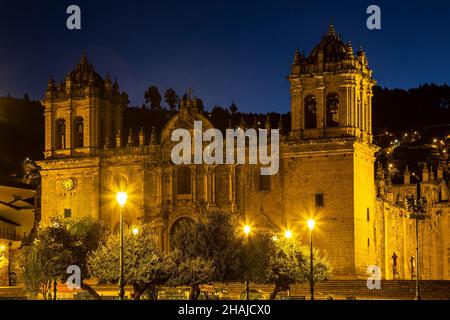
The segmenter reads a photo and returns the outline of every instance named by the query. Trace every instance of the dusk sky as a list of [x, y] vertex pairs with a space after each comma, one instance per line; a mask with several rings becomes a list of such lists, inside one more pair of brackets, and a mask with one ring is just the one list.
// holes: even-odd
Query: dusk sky
[[[0, 1], [0, 95], [22, 96], [27, 92], [34, 99], [42, 99], [50, 73], [59, 83], [78, 62], [83, 51], [87, 53], [88, 59], [103, 77], [108, 71], [113, 79], [117, 77], [120, 87], [130, 95], [131, 105], [142, 105], [144, 90], [151, 85], [157, 85], [162, 93], [171, 86], [180, 94], [192, 87], [195, 95], [203, 99], [208, 110], [215, 105], [228, 107], [234, 99], [240, 110], [250, 112], [287, 112], [289, 108], [289, 85], [286, 79], [296, 46], [308, 54], [332, 23], [345, 42], [351, 39], [355, 52], [360, 44], [366, 52], [377, 83], [387, 87], [411, 88], [427, 82], [444, 83], [450, 80], [450, 30], [449, 26], [450, 2], [444, 1], [260, 1], [131, 1]], [[71, 4], [79, 4], [82, 14], [82, 31], [73, 31], [66, 29], [66, 7]], [[382, 30], [366, 29], [366, 7], [374, 3], [381, 7]]]

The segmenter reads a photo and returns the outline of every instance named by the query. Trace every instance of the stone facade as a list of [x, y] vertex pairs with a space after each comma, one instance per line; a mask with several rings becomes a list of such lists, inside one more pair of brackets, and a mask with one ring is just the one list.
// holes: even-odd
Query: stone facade
[[[425, 167], [422, 173], [421, 182], [412, 184], [410, 174], [406, 168], [403, 184], [392, 184], [389, 173], [389, 169], [378, 168], [376, 177], [377, 195], [375, 223], [373, 232], [377, 239], [375, 244], [379, 246], [376, 264], [382, 266], [386, 272], [385, 279], [415, 279], [416, 247], [416, 237], [415, 220], [410, 218], [411, 213], [405, 209], [404, 202], [407, 196], [416, 195], [419, 187], [421, 195], [427, 199], [425, 220], [419, 222], [418, 228], [419, 240], [419, 263], [421, 279], [428, 279], [439, 280], [450, 279], [450, 219], [449, 186], [443, 175], [443, 163], [437, 170], [437, 174]], [[393, 271], [393, 258], [394, 252], [397, 257], [397, 275]]]
[[[42, 222], [48, 222], [51, 217], [58, 215], [77, 217], [87, 215], [100, 219], [115, 230], [119, 220], [115, 196], [117, 191], [126, 189], [130, 197], [125, 210], [125, 221], [130, 225], [139, 220], [154, 222], [160, 235], [162, 249], [170, 250], [170, 236], [180, 219], [199, 219], [207, 210], [222, 210], [228, 212], [236, 222], [237, 228], [246, 223], [255, 227], [270, 228], [277, 231], [291, 230], [306, 242], [308, 233], [304, 225], [307, 219], [313, 217], [317, 220], [315, 243], [330, 260], [336, 279], [367, 278], [367, 266], [376, 264], [381, 267], [384, 278], [389, 278], [389, 256], [394, 249], [406, 259], [414, 242], [409, 238], [410, 222], [399, 218], [394, 204], [379, 196], [374, 170], [376, 146], [372, 144], [371, 103], [372, 87], [375, 83], [364, 52], [360, 49], [355, 55], [350, 44], [345, 44], [331, 26], [329, 30], [307, 58], [296, 51], [289, 79], [290, 84], [292, 121], [291, 132], [282, 134], [280, 144], [280, 169], [276, 175], [262, 178], [258, 165], [173, 165], [170, 155], [173, 144], [169, 136], [175, 128], [193, 129], [194, 120], [202, 121], [204, 131], [213, 126], [199, 111], [195, 99], [188, 97], [181, 100], [179, 112], [167, 122], [161, 133], [151, 132], [149, 140], [142, 131], [135, 142], [131, 133], [127, 140], [121, 136], [123, 103], [117, 84], [111, 86], [109, 76], [104, 80], [97, 74], [84, 56], [74, 71], [69, 74], [61, 85], [57, 86], [50, 79], [44, 102], [46, 123], [46, 159], [39, 163], [42, 167]], [[431, 273], [424, 272], [424, 276], [437, 279], [448, 278], [448, 240], [438, 243], [429, 260], [441, 259], [439, 270]], [[448, 228], [448, 209], [442, 213], [436, 233], [442, 238]], [[399, 276], [407, 278], [407, 271], [402, 271]]]

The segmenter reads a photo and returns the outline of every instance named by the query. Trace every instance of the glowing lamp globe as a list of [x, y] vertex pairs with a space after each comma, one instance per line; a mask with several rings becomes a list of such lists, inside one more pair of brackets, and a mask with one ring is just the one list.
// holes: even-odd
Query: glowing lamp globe
[[307, 222], [308, 228], [312, 231], [314, 229], [315, 225], [315, 221], [313, 219], [309, 219]]
[[126, 203], [127, 199], [127, 193], [125, 192], [118, 192], [116, 198], [119, 205], [119, 206], [124, 207]]

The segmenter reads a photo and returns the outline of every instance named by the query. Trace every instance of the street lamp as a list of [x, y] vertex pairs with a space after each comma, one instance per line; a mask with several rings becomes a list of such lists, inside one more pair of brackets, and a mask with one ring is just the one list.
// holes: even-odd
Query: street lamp
[[415, 300], [421, 300], [420, 291], [420, 286], [419, 279], [420, 281], [419, 258], [419, 220], [425, 220], [425, 215], [427, 202], [425, 197], [421, 197], [420, 183], [418, 181], [416, 190], [417, 198], [413, 195], [409, 196], [405, 199], [405, 206], [407, 210], [413, 212], [409, 216], [410, 219], [415, 219], [416, 246], [416, 262], [415, 260], [416, 268], [416, 295]]
[[314, 271], [313, 266], [314, 268], [313, 255], [313, 230], [315, 225], [315, 221], [312, 219], [307, 220], [307, 225], [310, 231], [310, 290], [311, 300], [314, 300]]
[[123, 254], [124, 250], [123, 237], [123, 213], [126, 202], [128, 197], [126, 192], [118, 192], [116, 196], [117, 201], [120, 207], [120, 262], [120, 268], [119, 289], [119, 296], [120, 300], [124, 300], [124, 293], [125, 295], [124, 286], [125, 286], [124, 279], [124, 273]]
[[288, 230], [286, 230], [284, 234], [285, 238], [290, 239], [291, 239], [293, 234], [292, 235], [292, 231]]
[[249, 235], [249, 234], [251, 231], [251, 227], [249, 225], [245, 225], [243, 228], [243, 230], [245, 234], [245, 235]]
[[135, 226], [132, 230], [133, 235], [136, 236], [139, 234], [139, 229], [136, 227]]
[[8, 254], [8, 282], [8, 286], [12, 286], [11, 275], [12, 274], [11, 269], [11, 256], [12, 242], [9, 243]]

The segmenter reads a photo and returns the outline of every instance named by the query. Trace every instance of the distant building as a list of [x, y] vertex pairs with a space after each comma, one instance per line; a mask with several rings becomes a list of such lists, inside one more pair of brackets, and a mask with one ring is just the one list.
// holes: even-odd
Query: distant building
[[5, 286], [14, 282], [15, 275], [17, 274], [17, 267], [18, 261], [13, 259], [16, 256], [17, 250], [21, 245], [23, 240], [28, 237], [34, 225], [35, 219], [35, 201], [36, 191], [34, 186], [27, 184], [15, 181], [9, 178], [0, 178], [0, 286]]
[[[401, 203], [402, 196], [416, 190], [408, 184], [402, 187], [392, 186], [386, 172], [379, 168], [375, 179], [375, 154], [379, 148], [372, 143], [372, 88], [375, 83], [366, 55], [361, 48], [354, 54], [351, 44], [344, 43], [331, 25], [328, 32], [307, 57], [296, 50], [289, 77], [291, 100], [291, 131], [282, 133], [280, 149], [280, 170], [275, 176], [261, 176], [259, 165], [173, 165], [170, 155], [173, 144], [169, 137], [175, 128], [193, 129], [194, 120], [202, 121], [204, 130], [213, 127], [212, 123], [199, 112], [196, 99], [190, 96], [181, 100], [179, 112], [166, 123], [162, 132], [122, 132], [125, 102], [117, 84], [97, 74], [85, 55], [59, 86], [50, 78], [45, 96], [45, 160], [39, 163], [42, 168], [42, 220], [45, 224], [54, 216], [74, 217], [91, 216], [102, 220], [113, 229], [117, 228], [119, 217], [115, 196], [117, 191], [126, 189], [130, 197], [125, 212], [125, 222], [131, 225], [138, 220], [153, 221], [165, 251], [170, 250], [170, 238], [182, 219], [199, 219], [207, 210], [221, 210], [230, 213], [239, 229], [245, 223], [279, 232], [288, 229], [307, 242], [306, 219], [313, 217], [317, 220], [315, 243], [331, 262], [335, 279], [367, 278], [367, 267], [373, 265], [379, 266], [384, 278], [410, 279], [409, 258], [414, 255], [415, 239], [413, 225]], [[438, 175], [423, 183], [424, 193], [429, 198], [428, 219], [420, 224], [423, 279], [450, 279], [450, 245], [448, 191], [448, 182]], [[396, 257], [395, 276], [392, 256]]]

